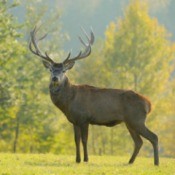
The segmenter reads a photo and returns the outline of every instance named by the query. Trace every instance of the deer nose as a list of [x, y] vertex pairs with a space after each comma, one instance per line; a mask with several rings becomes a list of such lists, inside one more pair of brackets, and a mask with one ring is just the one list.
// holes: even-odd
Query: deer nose
[[58, 81], [58, 78], [57, 77], [53, 77], [52, 80], [52, 81], [56, 82], [54, 81]]

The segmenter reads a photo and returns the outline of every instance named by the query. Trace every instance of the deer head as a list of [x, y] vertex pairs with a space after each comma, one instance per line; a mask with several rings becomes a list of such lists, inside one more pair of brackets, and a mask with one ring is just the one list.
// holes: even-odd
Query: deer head
[[38, 31], [39, 30], [35, 27], [30, 33], [30, 39], [29, 48], [31, 52], [39, 57], [42, 61], [45, 68], [49, 69], [51, 73], [51, 83], [55, 85], [56, 86], [61, 85], [65, 78], [65, 72], [73, 67], [76, 61], [81, 59], [85, 58], [90, 55], [91, 51], [91, 46], [94, 42], [95, 37], [91, 29], [90, 38], [87, 34], [86, 32], [82, 27], [82, 30], [85, 35], [87, 39], [88, 43], [85, 43], [79, 35], [79, 39], [81, 43], [82, 43], [85, 48], [84, 51], [80, 51], [77, 56], [71, 58], [71, 53], [70, 51], [67, 57], [63, 62], [59, 63], [54, 62], [53, 59], [51, 59], [47, 52], [43, 53], [40, 50], [38, 44], [38, 42], [44, 39], [47, 35], [47, 34], [38, 39], [37, 40], [36, 35]]

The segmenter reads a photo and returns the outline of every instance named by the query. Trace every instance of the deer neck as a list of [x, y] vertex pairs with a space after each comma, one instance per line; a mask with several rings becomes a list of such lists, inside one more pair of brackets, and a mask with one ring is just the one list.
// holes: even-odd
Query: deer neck
[[65, 78], [63, 82], [61, 83], [62, 84], [57, 86], [59, 87], [54, 87], [52, 83], [51, 81], [49, 88], [50, 90], [50, 94], [52, 102], [64, 113], [66, 114], [69, 102], [69, 100], [73, 95], [73, 91], [72, 86], [67, 76], [65, 76]]

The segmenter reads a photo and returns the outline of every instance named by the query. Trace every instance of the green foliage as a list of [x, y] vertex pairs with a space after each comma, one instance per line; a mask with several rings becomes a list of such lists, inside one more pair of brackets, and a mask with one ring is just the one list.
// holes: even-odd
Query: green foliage
[[18, 39], [20, 35], [17, 31], [20, 28], [16, 23], [13, 17], [13, 16], [8, 13], [8, 10], [16, 5], [17, 4], [12, 4], [8, 6], [6, 1], [1, 1], [0, 4], [0, 58], [0, 106], [1, 104], [0, 113], [1, 137], [1, 146], [8, 149], [10, 147], [4, 144], [4, 140], [8, 141], [6, 142], [11, 142], [12, 138], [11, 131], [12, 133], [13, 127], [13, 121], [16, 113], [18, 109], [17, 102], [18, 104], [18, 99], [14, 96], [14, 91], [16, 87], [16, 83], [15, 76], [16, 78], [18, 73], [17, 73], [16, 69], [14, 69], [13, 65], [15, 64], [17, 59], [21, 58], [21, 55], [25, 53], [25, 50], [23, 46], [19, 43]]
[[[165, 146], [164, 139], [164, 126], [168, 132], [169, 129], [165, 126], [164, 119], [170, 117], [168, 111], [171, 110], [168, 106], [168, 96], [170, 85], [170, 79], [172, 71], [172, 61], [174, 58], [175, 49], [174, 48], [174, 44], [167, 39], [169, 35], [164, 27], [159, 25], [156, 19], [150, 17], [148, 11], [147, 4], [144, 3], [138, 0], [133, 0], [128, 7], [125, 12], [124, 17], [117, 22], [112, 22], [109, 26], [106, 32], [105, 52], [107, 63], [109, 68], [115, 70], [116, 72], [111, 72], [111, 76], [110, 79], [116, 82], [116, 87], [136, 90], [136, 91], [149, 97], [152, 103], [152, 111], [149, 121], [150, 126], [152, 126], [156, 132], [160, 137], [160, 147]], [[164, 154], [169, 156], [172, 154], [168, 154], [164, 149]], [[166, 142], [166, 145], [172, 144], [170, 141], [170, 143]]]
[[57, 175], [78, 175], [76, 174], [83, 175], [114, 175], [118, 174], [127, 175], [129, 174], [132, 175], [138, 174], [143, 175], [168, 175], [175, 174], [174, 159], [162, 158], [161, 160], [161, 164], [159, 167], [155, 167], [151, 158], [138, 158], [136, 162], [132, 166], [127, 164], [127, 157], [111, 156], [90, 156], [90, 163], [84, 163], [76, 164], [74, 161], [74, 156], [66, 155], [64, 156], [48, 154], [33, 154], [35, 155], [29, 154], [0, 154], [1, 158], [0, 170], [0, 174], [5, 175], [29, 175], [33, 174], [38, 175], [52, 175], [50, 174]]
[[170, 63], [174, 55], [174, 51], [171, 43], [168, 39], [168, 35], [164, 27], [159, 25], [156, 19], [151, 19], [148, 14], [147, 5], [136, 0], [132, 2], [126, 10], [124, 18], [117, 23], [112, 22], [109, 26], [106, 32], [106, 45], [105, 45], [107, 61], [110, 68], [112, 67], [116, 72], [116, 74], [110, 76], [116, 76], [116, 79], [122, 79], [121, 83], [121, 87], [129, 88], [134, 89], [146, 95], [156, 94], [156, 96], [163, 92], [166, 87], [167, 82], [171, 72]]
[[[53, 107], [48, 95], [48, 76], [47, 71], [44, 71], [40, 58], [35, 58], [28, 50], [28, 42], [18, 39], [20, 35], [22, 35], [24, 39], [24, 34], [20, 34], [16, 33], [19, 28], [14, 21], [13, 16], [8, 13], [8, 6], [4, 1], [2, 8], [3, 8], [1, 18], [5, 22], [0, 24], [2, 29], [0, 45], [1, 53], [0, 57], [1, 65], [0, 73], [1, 77], [0, 85], [1, 89], [0, 93], [2, 101], [1, 102], [3, 108], [0, 108], [1, 126], [1, 130], [0, 149], [4, 151], [35, 152], [49, 152], [54, 139], [57, 128], [54, 127], [54, 122], [58, 120], [56, 115], [60, 116], [61, 114]], [[31, 30], [38, 20], [42, 18], [40, 11], [43, 11], [42, 5], [39, 9], [39, 3], [36, 7], [30, 0], [30, 5], [26, 4], [28, 8], [28, 12], [26, 18], [26, 22], [24, 26], [20, 31], [25, 32]], [[50, 50], [56, 50], [61, 46], [58, 42], [51, 45]], [[58, 30], [53, 34], [59, 36], [59, 27], [54, 23], [55, 25], [53, 30]], [[36, 13], [35, 16], [37, 20], [32, 16], [32, 10], [28, 7], [32, 6]], [[56, 14], [51, 14], [50, 17], [53, 21], [52, 15], [55, 19]], [[33, 19], [33, 23], [28, 19]], [[45, 48], [48, 45], [46, 41]], [[4, 34], [6, 30], [6, 36]]]
[[[0, 151], [11, 152], [43, 153], [50, 152], [58, 154], [73, 154], [75, 151], [72, 126], [58, 109], [54, 107], [50, 99], [48, 90], [49, 74], [44, 68], [40, 59], [29, 52], [28, 47], [29, 34], [34, 25], [41, 26], [38, 35], [41, 36], [48, 32], [49, 35], [40, 45], [41, 50], [48, 51], [49, 55], [57, 61], [63, 61], [59, 59], [65, 55], [61, 47], [62, 44], [65, 40], [65, 35], [61, 30], [61, 25], [59, 21], [60, 12], [49, 8], [43, 1], [22, 1], [26, 9], [23, 25], [19, 25], [10, 12], [17, 4], [9, 4], [5, 1], [0, 1], [0, 106]], [[169, 40], [169, 35], [165, 28], [159, 25], [156, 19], [150, 17], [147, 5], [138, 0], [132, 0], [126, 10], [123, 18], [118, 21], [111, 22], [105, 33], [106, 37], [105, 41], [101, 40], [97, 40], [90, 57], [76, 63], [74, 68], [67, 74], [73, 83], [88, 84], [101, 87], [134, 89], [147, 96], [151, 99], [153, 106], [152, 114], [148, 119], [150, 128], [154, 128], [160, 139], [160, 151], [161, 155], [170, 156], [175, 156], [175, 151], [172, 142], [175, 133], [174, 126], [175, 122], [174, 118], [175, 114], [174, 106], [175, 84], [174, 80], [171, 76], [172, 71], [175, 47]], [[111, 128], [95, 126], [90, 126], [89, 141], [89, 153], [98, 155], [111, 154], [113, 155], [131, 154], [133, 149], [132, 141], [128, 132], [124, 124], [117, 127]], [[57, 158], [53, 156], [54, 162], [46, 162], [51, 158], [41, 156], [44, 163], [40, 163], [40, 158], [36, 156], [37, 160], [32, 163], [33, 157], [32, 156], [25, 162], [21, 162], [16, 166], [27, 165], [33, 165], [37, 166], [31, 171], [37, 174], [43, 174], [40, 170], [36, 173], [34, 172], [39, 165], [47, 167], [47, 163], [52, 166], [59, 165], [62, 170], [58, 168], [53, 168], [53, 174], [57, 171], [64, 172], [66, 164], [70, 166], [72, 162], [65, 155], [65, 162], [60, 159], [64, 159], [64, 157]], [[80, 167], [82, 173], [90, 173], [89, 168], [96, 174], [102, 172], [94, 169], [104, 169], [103, 174], [107, 172], [128, 172], [128, 168], [109, 169], [113, 166], [119, 165], [128, 162], [119, 157], [119, 164], [108, 164], [104, 162], [101, 163], [99, 157], [92, 158], [98, 160], [97, 164], [90, 164], [87, 171], [84, 165]], [[150, 156], [152, 152], [152, 147], [150, 143], [144, 143], [144, 147], [141, 151], [142, 155]], [[9, 158], [16, 159], [26, 159], [17, 154], [17, 157]], [[75, 174], [76, 165], [73, 164], [72, 170], [72, 174]], [[172, 173], [169, 169], [161, 169], [160, 174], [166, 171]], [[11, 170], [1, 173], [11, 174]], [[131, 167], [134, 173], [139, 171]], [[154, 168], [153, 172], [158, 173]], [[106, 156], [104, 160], [110, 158]], [[114, 163], [114, 158], [110, 157]], [[145, 174], [149, 174], [147, 170]], [[145, 163], [148, 163], [145, 158]]]

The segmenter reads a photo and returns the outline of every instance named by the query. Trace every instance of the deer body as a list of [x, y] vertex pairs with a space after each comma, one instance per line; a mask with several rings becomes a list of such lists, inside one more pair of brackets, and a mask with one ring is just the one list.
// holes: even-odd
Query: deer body
[[[94, 124], [98, 125], [113, 126], [122, 122], [127, 122], [127, 117], [129, 116], [127, 113], [130, 109], [127, 108], [138, 108], [137, 112], [143, 113], [144, 114], [148, 113], [147, 108], [150, 108], [150, 102], [143, 97], [132, 91], [119, 89], [104, 89], [91, 86], [87, 85], [72, 85], [69, 81], [67, 77], [65, 82], [63, 86], [61, 86], [57, 92], [53, 92], [50, 89], [50, 95], [53, 103], [65, 114], [67, 118], [72, 124], [79, 125], [83, 123]], [[127, 105], [129, 101], [130, 105]], [[49, 87], [52, 89], [52, 86]]]
[[89, 124], [104, 125], [110, 127], [124, 122], [134, 142], [134, 151], [128, 163], [133, 163], [143, 143], [141, 136], [145, 138], [150, 141], [153, 147], [154, 153], [154, 164], [157, 165], [159, 164], [158, 148], [158, 136], [148, 129], [145, 125], [146, 116], [150, 112], [151, 108], [151, 103], [143, 96], [135, 92], [130, 90], [116, 89], [111, 89], [99, 88], [87, 85], [75, 85], [71, 84], [69, 80], [65, 74], [66, 71], [72, 68], [77, 60], [85, 58], [91, 53], [91, 46], [94, 41], [94, 36], [92, 31], [91, 31], [90, 39], [84, 30], [83, 30], [85, 34], [88, 41], [88, 45], [79, 37], [81, 42], [85, 47], [85, 52], [80, 51], [76, 57], [70, 59], [70, 52], [67, 58], [61, 63], [56, 63], [51, 59], [47, 53], [43, 54], [39, 49], [37, 42], [43, 39], [46, 35], [37, 40], [35, 36], [37, 32], [36, 27], [31, 33], [31, 41], [29, 45], [31, 52], [40, 57], [45, 67], [50, 70], [51, 74], [51, 79], [49, 88], [52, 102], [64, 113], [70, 123], [71, 122], [73, 124], [76, 149], [76, 162], [81, 162], [80, 151], [80, 141], [82, 141], [84, 152], [84, 161], [88, 162], [88, 152], [87, 148], [88, 132]]

